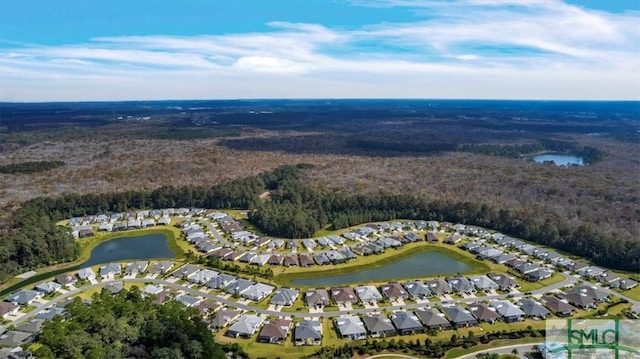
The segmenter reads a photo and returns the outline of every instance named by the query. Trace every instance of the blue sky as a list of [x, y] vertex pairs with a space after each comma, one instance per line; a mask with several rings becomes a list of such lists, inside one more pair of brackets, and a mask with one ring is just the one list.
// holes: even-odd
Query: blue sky
[[138, 0], [116, 1], [80, 0], [23, 0], [4, 2], [0, 14], [0, 101], [46, 101], [246, 98], [498, 98], [521, 99], [640, 99], [640, 1], [632, 0], [296, 0]]

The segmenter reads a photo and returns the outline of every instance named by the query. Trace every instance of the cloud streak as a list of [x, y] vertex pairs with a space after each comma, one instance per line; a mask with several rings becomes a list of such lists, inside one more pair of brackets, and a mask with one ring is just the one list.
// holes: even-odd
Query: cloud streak
[[328, 27], [324, 25], [273, 21], [267, 24], [271, 30], [258, 33], [236, 33], [221, 35], [177, 36], [166, 35], [146, 36], [95, 37], [84, 43], [58, 46], [10, 45], [0, 51], [0, 101], [157, 99], [178, 98], [369, 97], [537, 98], [634, 99], [640, 98], [638, 49], [640, 45], [639, 15], [633, 12], [614, 14], [572, 6], [558, 1], [525, 1], [463, 0], [452, 2], [421, 0], [378, 0], [374, 1], [353, 1], [354, 6], [399, 7], [413, 12], [412, 20], [399, 23], [377, 23], [349, 29]]

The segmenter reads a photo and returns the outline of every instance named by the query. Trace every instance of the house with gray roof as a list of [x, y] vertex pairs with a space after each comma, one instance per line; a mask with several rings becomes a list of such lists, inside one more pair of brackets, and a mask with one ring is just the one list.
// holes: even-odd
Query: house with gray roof
[[295, 324], [294, 333], [294, 345], [321, 345], [322, 341], [322, 324], [317, 320], [305, 320]]
[[257, 302], [261, 301], [270, 295], [274, 291], [275, 287], [273, 286], [261, 283], [255, 283], [242, 292], [241, 297]]
[[404, 238], [408, 240], [410, 242], [418, 242], [422, 240], [416, 233], [412, 232], [407, 232], [406, 234], [405, 232]]
[[394, 282], [392, 283], [385, 284], [380, 287], [381, 292], [391, 301], [399, 299], [409, 299], [409, 293], [405, 289], [400, 283]]
[[35, 334], [40, 332], [45, 322], [44, 320], [36, 319], [32, 319], [27, 322], [21, 325], [16, 328], [17, 331], [25, 332]]
[[429, 280], [425, 282], [425, 283], [434, 295], [439, 296], [444, 294], [448, 294], [452, 293], [452, 288], [450, 284], [446, 281], [442, 279], [435, 279], [433, 280]]
[[215, 289], [221, 289], [226, 287], [236, 280], [237, 278], [238, 277], [228, 274], [224, 273], [220, 273], [219, 275], [213, 278], [209, 281], [206, 284], [208, 288]]
[[13, 347], [11, 348], [17, 347], [21, 345], [27, 344], [31, 342], [35, 339], [35, 334], [31, 333], [24, 332], [12, 330], [0, 335], [0, 347], [2, 346]]
[[458, 234], [455, 234], [448, 237], [443, 241], [445, 242], [443, 243], [452, 245], [456, 244], [461, 241], [463, 237], [462, 236]]
[[335, 303], [339, 305], [354, 304], [358, 302], [358, 298], [352, 288], [347, 286], [342, 287], [334, 287], [330, 289], [331, 296]]
[[233, 295], [240, 295], [245, 292], [245, 291], [256, 283], [256, 282], [242, 278], [238, 278], [234, 281], [233, 281], [227, 285], [224, 289], [225, 292], [230, 294]]
[[553, 273], [554, 273], [552, 269], [541, 267], [525, 274], [525, 279], [529, 281], [535, 282], [543, 280], [552, 277]]
[[199, 265], [189, 264], [187, 264], [183, 266], [174, 271], [171, 275], [172, 276], [181, 279], [186, 279], [202, 269]]
[[337, 251], [348, 261], [356, 258], [356, 254], [349, 248], [348, 247], [346, 248], [342, 248]]
[[595, 300], [597, 302], [603, 302], [608, 301], [609, 295], [606, 291], [596, 286], [592, 285], [582, 285], [573, 287], [569, 290], [570, 292], [584, 294]]
[[34, 301], [43, 297], [44, 293], [39, 291], [29, 290], [21, 290], [12, 294], [4, 300], [18, 305], [28, 305], [34, 302]]
[[306, 249], [310, 251], [313, 251], [317, 245], [313, 239], [307, 238], [308, 239], [304, 239], [302, 242]]
[[443, 311], [451, 322], [456, 328], [472, 326], [477, 325], [477, 321], [469, 311], [459, 306], [450, 306], [446, 307], [443, 307]]
[[120, 292], [124, 289], [124, 282], [122, 281], [112, 281], [114, 282], [110, 282], [105, 285], [104, 289], [109, 291], [110, 292], [115, 295], [116, 294]]
[[525, 314], [527, 317], [540, 319], [545, 320], [551, 313], [549, 310], [536, 301], [531, 299], [521, 299], [516, 303]]
[[159, 261], [152, 264], [149, 270], [150, 275], [151, 274], [166, 274], [174, 265], [174, 263], [170, 261]]
[[249, 338], [258, 331], [264, 322], [264, 318], [256, 315], [247, 314], [243, 314], [226, 330], [225, 336], [236, 338], [240, 337], [245, 338]]
[[329, 246], [330, 243], [333, 244], [328, 238], [324, 237], [318, 237], [320, 238], [316, 238], [316, 241], [319, 245], [324, 246]]
[[86, 280], [90, 281], [96, 279], [96, 275], [94, 271], [89, 267], [85, 267], [87, 268], [83, 268], [78, 271], [78, 277], [82, 280]]
[[488, 277], [483, 275], [479, 275], [477, 276], [473, 276], [469, 277], [469, 279], [473, 284], [477, 290], [485, 292], [488, 292], [499, 289], [499, 287], [497, 283], [496, 283]]
[[100, 267], [99, 273], [102, 278], [112, 277], [121, 273], [121, 264], [119, 263], [110, 263], [108, 264]]
[[284, 344], [287, 337], [291, 328], [292, 321], [288, 319], [275, 319], [266, 322], [262, 328], [257, 339], [258, 342], [273, 344]]
[[340, 264], [346, 262], [347, 258], [339, 251], [335, 250], [331, 250], [324, 253], [332, 264]]
[[467, 306], [471, 314], [480, 322], [488, 322], [492, 324], [501, 319], [501, 316], [496, 312], [495, 308], [490, 308], [487, 304], [480, 302], [472, 303]]
[[64, 316], [66, 312], [67, 311], [63, 308], [55, 306], [48, 308], [41, 311], [37, 314], [36, 313], [35, 319], [47, 321], [45, 320], [51, 320], [56, 316], [61, 315], [59, 316]]
[[446, 319], [444, 314], [440, 312], [436, 309], [426, 308], [419, 308], [415, 313], [418, 317], [424, 326], [428, 329], [438, 329], [443, 330], [452, 328], [452, 324]]
[[584, 276], [588, 278], [593, 278], [605, 272], [605, 269], [595, 266], [588, 266], [590, 267], [585, 267], [578, 270], [577, 271], [578, 275]]
[[188, 281], [192, 283], [197, 283], [201, 284], [209, 282], [211, 280], [216, 277], [220, 274], [218, 271], [207, 269], [203, 269], [198, 271], [197, 271], [188, 276]]
[[403, 284], [403, 286], [408, 294], [412, 297], [416, 299], [425, 299], [431, 296], [432, 293], [428, 286], [421, 281], [410, 281], [412, 282], [407, 282]]
[[416, 315], [410, 312], [406, 311], [395, 311], [390, 318], [393, 324], [401, 336], [402, 335], [410, 335], [423, 332], [424, 328], [420, 321]]
[[271, 254], [257, 254], [250, 262], [250, 264], [259, 266], [263, 266], [268, 263], [271, 257]]
[[51, 294], [57, 292], [61, 289], [62, 289], [62, 285], [58, 283], [50, 281], [48, 282], [41, 283], [35, 286], [36, 290], [44, 293], [45, 294]]
[[357, 295], [363, 303], [370, 302], [378, 302], [382, 300], [382, 296], [376, 287], [371, 285], [362, 285], [364, 286], [359, 286], [355, 288], [355, 289]]
[[358, 316], [349, 315], [347, 316], [340, 317], [334, 322], [337, 331], [341, 338], [346, 338], [354, 340], [362, 339], [366, 339], [366, 330], [364, 324]]
[[297, 289], [285, 288], [280, 288], [275, 291], [270, 301], [270, 305], [290, 306], [293, 305], [299, 294], [299, 292]]
[[512, 289], [520, 287], [519, 286], [518, 282], [506, 274], [488, 273], [487, 276], [493, 281], [497, 284], [500, 290], [510, 292]]
[[314, 255], [314, 261], [319, 265], [327, 265], [331, 264], [331, 261], [325, 252], [321, 252]]
[[614, 281], [610, 283], [610, 287], [614, 289], [628, 290], [636, 287], [638, 284], [635, 280], [628, 278], [626, 279], [619, 279]]
[[489, 258], [491, 261], [497, 264], [504, 264], [509, 261], [516, 258], [516, 255], [509, 253], [501, 253], [496, 255]]
[[508, 301], [504, 300], [495, 300], [491, 302], [492, 307], [496, 309], [496, 310], [502, 317], [504, 321], [508, 323], [512, 322], [521, 321], [525, 319], [525, 314], [522, 310], [512, 303]]
[[155, 296], [159, 293], [163, 291], [164, 289], [162, 285], [157, 285], [149, 284], [144, 287], [141, 291], [142, 295], [145, 296]]
[[337, 235], [331, 235], [327, 236], [327, 238], [337, 245], [343, 245], [345, 242], [345, 238]]
[[398, 334], [390, 319], [383, 313], [375, 314], [377, 313], [369, 313], [361, 318], [369, 335], [374, 338], [383, 337], [389, 337]]
[[218, 330], [223, 328], [227, 326], [242, 314], [242, 312], [235, 310], [231, 310], [227, 308], [222, 309], [217, 311], [212, 319], [209, 324], [213, 330]]
[[311, 290], [305, 292], [304, 298], [306, 305], [310, 308], [314, 308], [318, 309], [323, 308], [328, 305], [329, 301], [329, 296], [328, 292], [324, 289], [317, 289]]
[[128, 275], [133, 275], [133, 276], [144, 273], [146, 270], [148, 266], [149, 261], [134, 261], [136, 262], [129, 263], [125, 268], [125, 274]]
[[454, 292], [462, 294], [462, 293], [469, 294], [473, 293], [475, 290], [474, 284], [468, 279], [459, 275], [458, 277], [450, 277], [444, 278], [451, 286]]

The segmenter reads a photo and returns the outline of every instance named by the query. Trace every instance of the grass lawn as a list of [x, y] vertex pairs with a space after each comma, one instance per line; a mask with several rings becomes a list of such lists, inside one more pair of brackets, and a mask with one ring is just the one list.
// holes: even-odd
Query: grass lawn
[[640, 302], [640, 285], [634, 288], [629, 290], [623, 291], [616, 290], [616, 292], [620, 293], [625, 296], [626, 296], [635, 300], [639, 300]]
[[530, 282], [523, 279], [518, 278], [518, 282], [520, 285], [519, 291], [524, 293], [538, 289], [563, 281], [564, 277], [556, 273], [551, 277], [538, 282]]
[[538, 343], [542, 344], [544, 342], [544, 338], [540, 338], [526, 337], [527, 338], [511, 339], [506, 339], [496, 340], [491, 342], [487, 344], [480, 344], [476, 346], [466, 349], [460, 348], [453, 349], [446, 353], [445, 358], [457, 358], [463, 355], [482, 351], [498, 347], [505, 346], [523, 344], [530, 344]]
[[[473, 255], [456, 247], [439, 244], [428, 244], [423, 242], [409, 244], [397, 250], [388, 250], [383, 254], [367, 256], [359, 256], [357, 259], [346, 264], [324, 266], [322, 272], [322, 276], [332, 276], [352, 273], [354, 272], [379, 268], [403, 259], [409, 256], [423, 252], [432, 251], [441, 253], [454, 259], [469, 265], [472, 269], [464, 274], [484, 274], [488, 272], [505, 272], [505, 267], [486, 261], [479, 261], [475, 259]], [[292, 286], [291, 281], [295, 279], [305, 279], [318, 277], [318, 269], [314, 267], [307, 268], [298, 267], [294, 268], [287, 268], [286, 272], [281, 272], [275, 276], [273, 281], [277, 284], [283, 286]], [[394, 278], [397, 279], [407, 279], [405, 278]], [[386, 283], [386, 281], [378, 283]]]
[[282, 312], [297, 312], [308, 313], [308, 309], [305, 305], [301, 295], [298, 296], [298, 297], [291, 307], [281, 307], [280, 310]]

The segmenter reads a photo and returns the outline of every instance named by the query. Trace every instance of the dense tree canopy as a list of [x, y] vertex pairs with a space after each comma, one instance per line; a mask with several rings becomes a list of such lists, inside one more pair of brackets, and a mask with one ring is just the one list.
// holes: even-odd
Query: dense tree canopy
[[45, 323], [36, 341], [42, 345], [35, 353], [38, 358], [114, 358], [163, 359], [197, 358], [208, 359], [226, 358], [221, 346], [214, 342], [212, 335], [196, 309], [186, 307], [173, 300], [162, 305], [152, 304], [151, 298], [143, 298], [137, 287], [133, 287], [128, 291], [123, 291], [114, 296], [107, 290], [94, 294], [90, 307], [77, 299], [66, 307], [70, 318], [59, 317]]
[[32, 161], [30, 162], [24, 162], [16, 163], [5, 165], [0, 166], [0, 173], [11, 174], [27, 174], [46, 171], [59, 167], [66, 165], [63, 161]]

